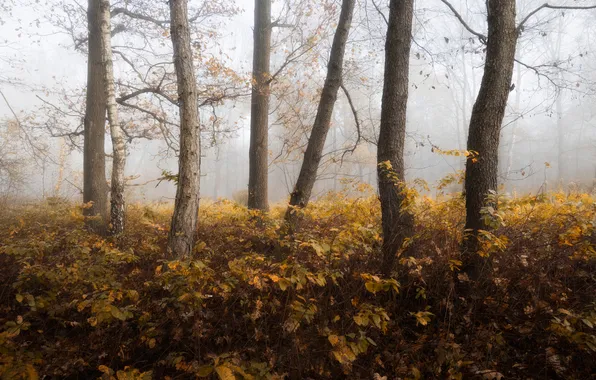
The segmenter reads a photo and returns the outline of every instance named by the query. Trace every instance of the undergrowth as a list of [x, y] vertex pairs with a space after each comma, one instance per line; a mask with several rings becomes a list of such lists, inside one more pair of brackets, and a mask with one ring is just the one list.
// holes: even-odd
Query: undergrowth
[[482, 254], [492, 255], [495, 264], [485, 284], [474, 287], [471, 296], [457, 297], [453, 281], [468, 281], [460, 272], [459, 249], [462, 238], [464, 215], [462, 197], [434, 199], [419, 197], [415, 203], [416, 236], [406, 243], [409, 256], [401, 255], [395, 277], [380, 278], [380, 213], [377, 199], [363, 188], [360, 195], [332, 194], [306, 208], [299, 230], [292, 235], [280, 234], [284, 208], [278, 206], [264, 220], [236, 203], [224, 200], [201, 205], [199, 233], [193, 260], [180, 261], [164, 257], [170, 211], [165, 205], [130, 205], [126, 232], [122, 237], [104, 239], [85, 231], [80, 206], [58, 203], [14, 207], [3, 211], [0, 221], [0, 374], [3, 379], [69, 378], [146, 379], [207, 377], [225, 379], [387, 378], [588, 379], [596, 372], [596, 254], [594, 250], [595, 199], [585, 194], [552, 194], [511, 199], [498, 196], [499, 210], [486, 209], [484, 213], [495, 229], [482, 234]]

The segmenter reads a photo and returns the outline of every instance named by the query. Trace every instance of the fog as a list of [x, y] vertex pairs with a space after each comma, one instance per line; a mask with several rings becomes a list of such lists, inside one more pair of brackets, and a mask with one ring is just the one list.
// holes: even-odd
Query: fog
[[[506, 192], [533, 193], [576, 185], [591, 191], [596, 172], [596, 122], [595, 11], [564, 11], [548, 10], [530, 19], [518, 43], [517, 61], [505, 121], [501, 131], [500, 180]], [[20, 161], [21, 180], [0, 190], [31, 198], [57, 196], [79, 199], [82, 186], [82, 160], [80, 136], [50, 137], [79, 128], [87, 68], [84, 52], [76, 51], [71, 33], [84, 33], [84, 25], [75, 21], [60, 27], [55, 20], [73, 20], [62, 11], [67, 4], [77, 9], [75, 1], [47, 1], [44, 5], [17, 0], [12, 12], [0, 16], [0, 87], [7, 101], [0, 97], [3, 146], [12, 146], [10, 156]], [[423, 179], [431, 185], [463, 168], [464, 158], [438, 152], [465, 149], [469, 119], [482, 76], [484, 55], [482, 44], [468, 32], [444, 4], [437, 0], [418, 0], [416, 7], [411, 63], [407, 134], [407, 180]], [[201, 107], [202, 139], [201, 198], [230, 198], [247, 187], [250, 110], [250, 75], [252, 63], [252, 0], [236, 0], [239, 12], [202, 21], [195, 35], [202, 59], [197, 65], [197, 78], [205, 90], [232, 88], [225, 99]], [[299, 19], [300, 38], [292, 28], [276, 28], [273, 33], [272, 73], [282, 69], [272, 86], [270, 114], [270, 158], [269, 195], [271, 203], [286, 200], [295, 182], [325, 75], [336, 12], [328, 12], [313, 6], [310, 16]], [[358, 181], [376, 185], [376, 146], [381, 102], [385, 21], [371, 0], [362, 0], [357, 7], [346, 53], [343, 82], [353, 102], [353, 110], [345, 93], [340, 91], [314, 196], [341, 189], [347, 182]], [[168, 201], [174, 198], [175, 185], [161, 179], [164, 171], [177, 173], [176, 147], [167, 142], [176, 140], [177, 132], [172, 123], [166, 135], [136, 111], [123, 110], [122, 121], [134, 126], [139, 136], [130, 141], [127, 162], [128, 196], [135, 200]], [[485, 1], [452, 1], [471, 28], [486, 34]], [[165, 38], [150, 49], [138, 49], [134, 59], [144, 68], [171, 56], [171, 48]], [[128, 93], [135, 74], [121, 56], [115, 55], [115, 68], [119, 94]], [[131, 50], [147, 41], [139, 32], [115, 35], [113, 43]], [[177, 110], [147, 97], [153, 107], [159, 107], [169, 120], [177, 120]], [[518, 18], [523, 18], [542, 1], [519, 1]], [[290, 54], [313, 34], [318, 37], [301, 56]], [[287, 17], [284, 1], [274, 2], [273, 19]], [[206, 57], [211, 57], [226, 69], [208, 70]], [[110, 138], [106, 135], [106, 152], [111, 152]], [[385, 2], [378, 2], [381, 13], [387, 11]], [[452, 185], [448, 192], [460, 191], [462, 186]], [[20, 127], [13, 125], [15, 111]], [[57, 117], [53, 110], [64, 109]], [[577, 4], [573, 1], [558, 2], [562, 4]]]

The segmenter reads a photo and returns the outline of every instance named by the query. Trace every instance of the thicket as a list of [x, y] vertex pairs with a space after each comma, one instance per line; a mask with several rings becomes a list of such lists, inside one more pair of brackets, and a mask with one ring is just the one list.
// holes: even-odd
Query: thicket
[[589, 195], [556, 193], [514, 198], [498, 196], [498, 208], [484, 211], [494, 230], [482, 233], [482, 254], [491, 254], [495, 263], [485, 282], [463, 295], [454, 291], [468, 280], [459, 272], [464, 210], [462, 196], [431, 198], [420, 196], [410, 206], [416, 217], [415, 235], [400, 258], [394, 278], [380, 278], [380, 212], [377, 198], [366, 188], [331, 194], [306, 208], [299, 228], [293, 235], [280, 233], [285, 209], [280, 206], [263, 219], [234, 202], [222, 200], [201, 206], [198, 242], [192, 260], [180, 261], [164, 257], [171, 208], [163, 205], [129, 205], [127, 231], [122, 237], [105, 239], [85, 231], [81, 207], [65, 203], [35, 204], [4, 209], [0, 218], [0, 374], [3, 379], [69, 378], [146, 379], [211, 377], [223, 379], [340, 378], [434, 378], [457, 379], [543, 378], [588, 379], [596, 372], [596, 302], [595, 199]]

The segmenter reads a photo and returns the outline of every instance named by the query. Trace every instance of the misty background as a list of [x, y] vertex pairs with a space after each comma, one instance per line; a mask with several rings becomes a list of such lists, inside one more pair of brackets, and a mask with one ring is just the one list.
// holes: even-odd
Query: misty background
[[[77, 19], [78, 2], [66, 0], [39, 3], [18, 0], [11, 13], [0, 17], [0, 140], [4, 157], [18, 163], [18, 176], [11, 180], [1, 179], [0, 192], [26, 198], [57, 196], [76, 199], [81, 198], [82, 172], [81, 136], [75, 134], [82, 121], [86, 75], [86, 55], [76, 49], [76, 36], [85, 33], [84, 14]], [[533, 193], [576, 185], [591, 191], [596, 172], [595, 100], [596, 12], [545, 11], [534, 17], [527, 25], [519, 41], [517, 59], [505, 121], [501, 131], [500, 180], [506, 192]], [[407, 181], [422, 179], [432, 185], [464, 168], [464, 158], [439, 152], [465, 149], [469, 119], [483, 73], [484, 46], [469, 33], [440, 0], [417, 0], [411, 61], [406, 153]], [[193, 37], [201, 56], [197, 58], [197, 79], [206, 90], [230, 90], [221, 100], [202, 105], [200, 112], [203, 136], [201, 198], [230, 198], [247, 187], [252, 49], [253, 0], [213, 2], [231, 9], [198, 22]], [[273, 33], [272, 72], [281, 71], [272, 84], [270, 115], [270, 160], [269, 195], [271, 203], [286, 200], [296, 179], [325, 76], [333, 29], [339, 12], [339, 2], [323, 9], [320, 2], [303, 1], [303, 17], [294, 21], [300, 28], [276, 28]], [[346, 53], [343, 82], [349, 95], [340, 91], [314, 196], [341, 189], [346, 182], [359, 181], [376, 186], [376, 134], [380, 117], [387, 4], [381, 1], [362, 0], [355, 14]], [[167, 131], [134, 110], [123, 110], [121, 119], [131, 133], [126, 170], [129, 199], [169, 201], [175, 197], [175, 185], [159, 178], [177, 171], [175, 122], [164, 122]], [[136, 53], [115, 54], [116, 95], [130, 92], [136, 74], [125, 58], [133, 56], [135, 64], [150, 76], [152, 65], [172, 58], [168, 37], [149, 49], [141, 33], [125, 33], [114, 36], [114, 49]], [[457, 0], [452, 2], [471, 28], [486, 31], [485, 1]], [[144, 101], [174, 121], [178, 112], [149, 95]], [[273, 3], [273, 18], [283, 19], [291, 2], [277, 1]], [[522, 18], [542, 1], [518, 1], [518, 18]], [[111, 152], [111, 141], [106, 135], [106, 152]], [[453, 184], [448, 191], [461, 191], [461, 185]]]

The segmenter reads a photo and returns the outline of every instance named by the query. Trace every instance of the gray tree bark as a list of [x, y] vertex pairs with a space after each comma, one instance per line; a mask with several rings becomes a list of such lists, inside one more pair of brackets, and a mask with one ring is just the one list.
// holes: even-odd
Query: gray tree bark
[[413, 216], [402, 207], [405, 197], [402, 190], [405, 183], [404, 152], [409, 79], [409, 66], [414, 0], [391, 0], [385, 49], [385, 68], [380, 127], [377, 154], [379, 193], [381, 203], [382, 217], [383, 244], [382, 248], [383, 256], [382, 270], [387, 276], [392, 271], [397, 252], [401, 247], [405, 238], [413, 234]]
[[316, 178], [326, 139], [330, 127], [334, 106], [337, 99], [337, 94], [342, 82], [342, 73], [345, 49], [348, 38], [354, 8], [355, 0], [343, 0], [341, 12], [333, 41], [327, 70], [327, 74], [315, 119], [298, 178], [290, 199], [290, 206], [286, 213], [286, 220], [292, 219], [294, 208], [303, 208], [308, 204]]
[[104, 83], [105, 73], [105, 66], [103, 62], [101, 28], [102, 19], [99, 0], [88, 0], [88, 63], [86, 105], [84, 124], [84, 160], [83, 199], [84, 203], [91, 203], [91, 207], [86, 207], [83, 212], [86, 217], [86, 225], [92, 230], [100, 234], [105, 234], [108, 220], [108, 190], [105, 169], [105, 127], [107, 100]]
[[463, 246], [463, 269], [472, 280], [479, 280], [486, 267], [490, 267], [490, 258], [478, 256], [478, 231], [489, 228], [484, 222], [481, 213], [482, 208], [491, 205], [487, 200], [487, 196], [491, 190], [497, 191], [498, 164], [500, 131], [504, 116], [511, 85], [518, 34], [515, 22], [516, 16], [516, 0], [488, 0], [488, 35], [486, 57], [484, 72], [478, 96], [473, 108], [470, 123], [467, 147], [468, 151], [478, 152], [478, 157], [468, 158], [466, 163], [465, 186], [466, 210], [466, 222], [465, 227], [467, 231]]
[[178, 257], [189, 257], [193, 248], [198, 218], [200, 181], [200, 129], [197, 98], [196, 80], [193, 63], [193, 57], [188, 19], [188, 0], [170, 0], [171, 26], [171, 36], [174, 53], [174, 63], [177, 76], [178, 98], [180, 117], [180, 141], [178, 182], [174, 210], [168, 242], [168, 252]]
[[254, 29], [254, 39], [251, 110], [251, 132], [249, 150], [249, 169], [248, 208], [264, 211], [268, 211], [268, 124], [270, 89], [270, 76], [271, 24], [271, 0], [255, 0]]
[[125, 183], [124, 174], [126, 162], [126, 147], [124, 135], [119, 124], [118, 110], [115, 95], [115, 91], [112, 48], [111, 39], [111, 27], [110, 4], [110, 0], [100, 0], [100, 8], [102, 21], [101, 25], [102, 51], [104, 61], [105, 87], [107, 102], [107, 111], [113, 150], [113, 157], [111, 179], [110, 206], [110, 233], [116, 235], [120, 234], [124, 231], [125, 225], [125, 202], [124, 195]]

